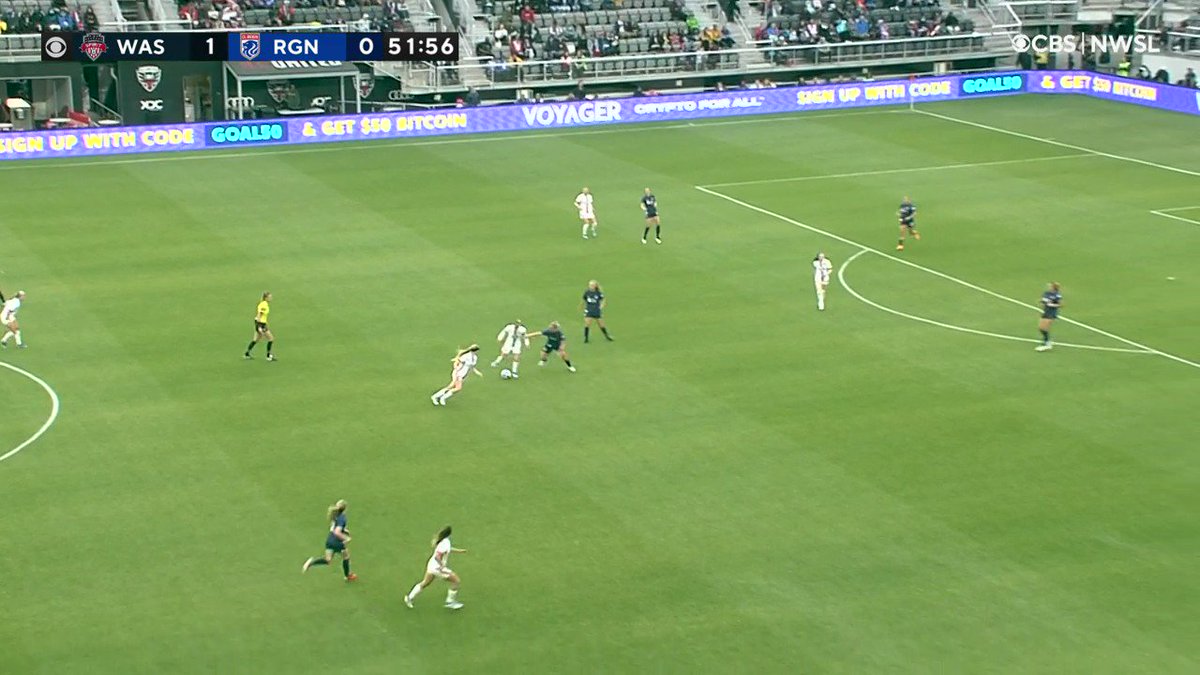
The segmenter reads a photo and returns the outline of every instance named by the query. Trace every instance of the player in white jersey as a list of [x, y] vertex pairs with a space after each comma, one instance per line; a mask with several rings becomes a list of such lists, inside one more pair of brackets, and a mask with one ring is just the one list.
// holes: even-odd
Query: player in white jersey
[[833, 267], [831, 261], [826, 257], [824, 253], [820, 253], [813, 259], [814, 277], [814, 282], [817, 298], [817, 304], [818, 310], [825, 310], [825, 298], [827, 289], [830, 282]]
[[519, 359], [523, 348], [530, 345], [527, 329], [521, 320], [517, 320], [504, 326], [497, 337], [500, 347], [500, 353], [490, 364], [493, 368], [498, 367], [506, 357], [511, 357], [512, 365], [511, 372], [514, 379], [518, 378]]
[[583, 187], [581, 191], [576, 197], [574, 202], [579, 214], [582, 225], [582, 235], [585, 240], [589, 238], [589, 226], [592, 238], [598, 236], [597, 229], [597, 223], [594, 210], [594, 199], [588, 187]]
[[19, 348], [25, 348], [26, 346], [22, 339], [21, 333], [17, 319], [17, 313], [26, 295], [24, 291], [18, 291], [15, 295], [4, 302], [0, 314], [0, 321], [7, 329], [0, 341], [0, 347], [7, 348], [9, 339], [15, 337], [16, 343]]
[[445, 405], [446, 400], [462, 389], [464, 380], [472, 372], [482, 377], [482, 373], [475, 367], [478, 361], [478, 352], [480, 348], [476, 343], [458, 352], [453, 360], [452, 381], [430, 397], [434, 405]]
[[467, 553], [466, 549], [452, 548], [450, 537], [452, 530], [451, 526], [445, 526], [435, 537], [432, 542], [434, 550], [428, 561], [425, 573], [421, 582], [417, 583], [404, 598], [404, 602], [407, 607], [413, 608], [413, 601], [419, 593], [432, 583], [437, 578], [446, 579], [452, 586], [447, 594], [445, 604], [447, 608], [457, 610], [463, 606], [457, 599], [461, 579], [448, 567], [448, 558], [451, 553]]

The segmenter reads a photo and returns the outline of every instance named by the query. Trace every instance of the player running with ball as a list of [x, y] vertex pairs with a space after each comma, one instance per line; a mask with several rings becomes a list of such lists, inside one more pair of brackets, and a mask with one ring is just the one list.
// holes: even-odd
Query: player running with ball
[[489, 364], [494, 368], [499, 366], [505, 358], [511, 357], [512, 365], [511, 370], [513, 380], [518, 378], [519, 361], [523, 347], [529, 347], [530, 345], [527, 329], [521, 320], [517, 320], [504, 326], [498, 335], [497, 340], [500, 344], [500, 354]]
[[830, 281], [833, 267], [831, 261], [827, 258], [823, 252], [819, 252], [817, 256], [813, 259], [814, 277], [814, 283], [817, 299], [817, 308], [822, 312], [825, 308], [825, 300], [826, 294]]

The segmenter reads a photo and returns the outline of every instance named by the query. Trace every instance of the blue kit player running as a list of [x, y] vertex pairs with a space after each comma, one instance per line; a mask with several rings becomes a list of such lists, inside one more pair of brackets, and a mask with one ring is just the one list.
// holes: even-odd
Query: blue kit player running
[[550, 354], [556, 352], [558, 353], [570, 372], [575, 373], [576, 369], [572, 364], [565, 348], [565, 337], [558, 322], [551, 322], [547, 328], [541, 331], [527, 334], [531, 338], [541, 336], [545, 338], [545, 342], [538, 366], [544, 366]]
[[327, 515], [330, 522], [330, 529], [325, 544], [325, 551], [323, 557], [311, 557], [302, 565], [302, 572], [307, 572], [312, 566], [330, 565], [335, 552], [342, 557], [342, 567], [346, 581], [351, 582], [357, 580], [357, 576], [350, 571], [350, 553], [347, 546], [351, 539], [347, 526], [347, 519], [346, 512], [348, 505], [345, 500], [339, 500], [328, 508]]
[[1054, 281], [1042, 295], [1040, 302], [1043, 308], [1043, 312], [1038, 327], [1042, 337], [1042, 343], [1034, 349], [1041, 352], [1053, 349], [1049, 331], [1053, 323], [1058, 317], [1058, 313], [1063, 303], [1060, 284]]
[[905, 196], [898, 210], [899, 232], [899, 238], [897, 246], [897, 250], [904, 250], [906, 235], [911, 234], [916, 241], [921, 239], [919, 232], [916, 228], [915, 219], [916, 207], [908, 196]]
[[606, 340], [613, 341], [613, 339], [609, 334], [602, 318], [602, 311], [606, 304], [605, 297], [596, 280], [591, 280], [582, 297], [581, 303], [585, 318], [584, 325], [584, 342], [588, 344], [590, 336], [590, 327], [593, 321], [597, 323]]
[[646, 245], [651, 226], [653, 226], [655, 231], [655, 240], [657, 244], [661, 244], [661, 226], [658, 212], [656, 196], [652, 193], [651, 189], [647, 187], [641, 200], [641, 208], [644, 213], [646, 224], [641, 242]]

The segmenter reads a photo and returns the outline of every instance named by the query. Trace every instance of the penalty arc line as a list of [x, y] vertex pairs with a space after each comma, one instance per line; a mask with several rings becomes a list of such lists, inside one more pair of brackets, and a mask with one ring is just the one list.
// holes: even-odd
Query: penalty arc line
[[[867, 249], [862, 249], [846, 260], [838, 269], [837, 276], [841, 287], [857, 299], [870, 306], [890, 314], [911, 320], [955, 331], [1012, 341], [1028, 343], [1040, 344], [1040, 340], [984, 331], [946, 323], [910, 314], [881, 305], [863, 296], [848, 284], [844, 276], [844, 272], [852, 262], [864, 254], [871, 252]], [[1148, 350], [1088, 345], [1070, 343], [1054, 342], [1055, 347], [1067, 347], [1098, 351], [1154, 355], [1154, 352]]]
[[709, 184], [702, 187], [714, 188], [797, 182], [875, 176], [934, 171], [988, 167], [1094, 157], [1091, 153], [1076, 153], [1076, 154], [967, 163], [937, 165], [896, 169], [791, 177]]
[[[946, 280], [1033, 311], [1039, 309], [1021, 301], [928, 267], [891, 255], [828, 231], [810, 225], [719, 192], [700, 186], [693, 186], [697, 190], [737, 205], [795, 226], [827, 237], [859, 249], [864, 249], [895, 262], [920, 270]], [[1173, 361], [1199, 369], [1200, 363], [1159, 350], [1076, 320], [1060, 317], [1059, 320], [1085, 329], [1141, 350], [1150, 352]]]
[[39, 377], [23, 369], [0, 360], [0, 367], [6, 368], [23, 376], [37, 384], [47, 393], [51, 402], [51, 411], [49, 417], [34, 434], [17, 446], [0, 456], [0, 463], [16, 455], [43, 436], [56, 421], [60, 411], [60, 400], [57, 394], [51, 386]]

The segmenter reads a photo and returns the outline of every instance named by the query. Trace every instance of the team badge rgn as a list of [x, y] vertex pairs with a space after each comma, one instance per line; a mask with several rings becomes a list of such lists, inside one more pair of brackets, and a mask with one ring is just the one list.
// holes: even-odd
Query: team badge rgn
[[152, 93], [157, 87], [161, 81], [162, 71], [160, 67], [153, 65], [140, 66], [135, 70], [136, 77], [139, 83], [147, 93]]
[[81, 41], [80, 50], [93, 61], [95, 61], [108, 50], [104, 35], [98, 32], [89, 32], [84, 35]]
[[362, 97], [368, 97], [373, 90], [375, 85], [375, 76], [371, 73], [359, 73], [357, 76], [358, 91]]
[[239, 52], [244, 59], [248, 60], [255, 60], [261, 53], [260, 33], [240, 33], [240, 47]]

